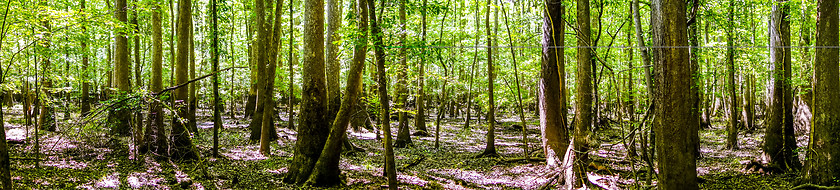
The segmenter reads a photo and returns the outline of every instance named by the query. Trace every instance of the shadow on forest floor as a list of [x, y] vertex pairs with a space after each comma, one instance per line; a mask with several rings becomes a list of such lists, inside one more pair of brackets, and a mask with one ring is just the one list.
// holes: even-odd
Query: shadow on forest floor
[[[34, 130], [24, 127], [19, 105], [6, 110], [8, 121], [5, 126], [8, 139], [22, 140], [22, 144], [11, 145], [13, 183], [19, 189], [65, 189], [69, 188], [98, 189], [297, 189], [302, 187], [281, 183], [282, 178], [292, 157], [296, 132], [283, 127], [287, 118], [278, 118], [279, 141], [272, 145], [271, 157], [259, 155], [258, 144], [248, 144], [247, 119], [226, 119], [220, 134], [220, 158], [209, 158], [212, 142], [212, 127], [206, 110], [199, 110], [199, 130], [193, 140], [205, 159], [194, 162], [174, 162], [167, 159], [155, 159], [145, 155], [135, 157], [129, 136], [110, 141], [102, 127], [74, 126], [75, 120], [60, 120], [59, 132], [42, 132], [41, 160], [37, 166], [34, 151]], [[473, 158], [483, 151], [485, 145], [486, 125], [482, 123], [463, 130], [463, 119], [446, 119], [441, 126], [441, 149], [434, 149], [434, 137], [413, 136], [414, 147], [395, 149], [396, 164], [401, 187], [408, 189], [539, 189], [550, 181], [556, 186], [557, 169], [546, 167], [544, 162], [512, 161], [523, 156], [522, 130], [510, 127], [518, 118], [501, 119], [495, 142], [500, 158]], [[703, 157], [697, 162], [699, 176], [705, 180], [700, 186], [705, 189], [770, 189], [789, 188], [793, 175], [765, 175], [743, 171], [742, 162], [755, 159], [760, 152], [761, 130], [739, 136], [741, 149], [733, 151], [723, 149], [725, 131], [718, 125], [701, 132]], [[609, 129], [598, 131], [600, 146], [595, 147], [590, 154], [595, 169], [589, 173], [590, 181], [604, 189], [636, 189], [645, 187], [645, 166], [637, 159], [628, 159], [626, 150], [621, 141], [621, 126], [615, 124]], [[367, 151], [343, 155], [340, 165], [347, 186], [341, 188], [360, 189], [379, 189], [384, 185], [382, 147], [374, 132], [356, 130], [348, 135], [351, 143]], [[532, 156], [541, 157], [536, 118], [528, 118], [528, 142]], [[434, 134], [434, 122], [430, 119], [429, 133]], [[396, 121], [392, 131], [396, 133]], [[78, 118], [77, 113], [70, 118]]]

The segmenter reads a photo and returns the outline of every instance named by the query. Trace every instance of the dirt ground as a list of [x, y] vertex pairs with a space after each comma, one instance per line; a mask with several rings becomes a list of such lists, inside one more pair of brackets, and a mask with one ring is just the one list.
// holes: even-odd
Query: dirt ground
[[[11, 145], [12, 175], [16, 188], [23, 189], [277, 189], [290, 189], [311, 188], [284, 184], [281, 180], [291, 160], [296, 133], [285, 127], [287, 118], [281, 117], [278, 123], [279, 140], [272, 147], [271, 156], [265, 157], [258, 153], [258, 144], [248, 144], [247, 120], [241, 118], [231, 119], [227, 116], [220, 135], [220, 158], [209, 157], [212, 144], [212, 127], [206, 110], [200, 110], [199, 130], [194, 136], [194, 141], [204, 158], [193, 162], [178, 162], [134, 153], [130, 136], [111, 140], [101, 125], [105, 122], [94, 120], [82, 126], [77, 114], [71, 114], [71, 120], [60, 120], [58, 132], [42, 132], [40, 154], [35, 154], [34, 128], [24, 126], [19, 105], [5, 109], [7, 139], [24, 142]], [[463, 119], [445, 119], [441, 126], [440, 149], [434, 149], [434, 137], [413, 136], [414, 147], [394, 149], [401, 189], [556, 189], [558, 169], [546, 167], [545, 163], [539, 160], [523, 161], [522, 130], [509, 127], [519, 119], [506, 117], [498, 125], [496, 145], [500, 158], [475, 158], [485, 147], [486, 123], [481, 122], [469, 129], [463, 129]], [[759, 158], [763, 129], [750, 133], [742, 132], [739, 137], [741, 149], [733, 151], [724, 149], [725, 133], [722, 125], [716, 124], [701, 132], [701, 150], [703, 157], [697, 161], [700, 184], [702, 189], [790, 189], [794, 174], [767, 174], [744, 170], [744, 163]], [[639, 158], [629, 159], [622, 138], [629, 129], [627, 124], [612, 123], [607, 129], [597, 131], [599, 145], [589, 154], [594, 163], [588, 178], [600, 189], [648, 189], [656, 185], [655, 178], [648, 182], [647, 166]], [[351, 131], [348, 136], [351, 142], [365, 151], [344, 154], [340, 165], [346, 186], [340, 189], [381, 189], [386, 182], [383, 173], [382, 145], [373, 131]], [[537, 118], [528, 118], [528, 149], [532, 156], [541, 157]], [[434, 134], [434, 121], [430, 120], [429, 131]], [[63, 113], [59, 108], [56, 118], [63, 119]], [[396, 133], [396, 121], [392, 131]]]

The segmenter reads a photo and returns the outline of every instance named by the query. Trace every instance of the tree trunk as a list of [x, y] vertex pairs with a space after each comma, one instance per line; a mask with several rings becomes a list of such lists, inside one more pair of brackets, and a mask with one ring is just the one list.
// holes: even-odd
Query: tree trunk
[[221, 111], [222, 108], [220, 103], [219, 92], [219, 77], [217, 72], [219, 71], [219, 52], [218, 19], [217, 0], [210, 0], [210, 9], [211, 25], [210, 29], [211, 41], [211, 59], [212, 69], [215, 74], [212, 78], [213, 88], [213, 142], [212, 153], [214, 157], [218, 157], [219, 153], [218, 148], [218, 138], [219, 130], [222, 126]]
[[378, 89], [380, 105], [380, 114], [379, 125], [383, 133], [384, 138], [383, 142], [384, 146], [385, 168], [384, 170], [388, 180], [388, 188], [391, 190], [398, 190], [398, 183], [396, 175], [395, 161], [391, 137], [390, 116], [389, 118], [390, 108], [387, 87], [387, 77], [385, 67], [385, 55], [381, 29], [378, 23], [376, 15], [376, 6], [373, 0], [367, 0], [369, 18], [371, 22], [371, 32], [374, 37], [374, 42], [378, 81]]
[[[488, 88], [488, 105], [487, 122], [486, 145], [484, 151], [478, 156], [483, 157], [494, 157], [498, 156], [495, 145], [495, 101], [494, 92], [495, 78], [493, 58], [493, 48], [486, 48], [487, 52], [487, 66]], [[487, 42], [487, 47], [493, 47], [493, 43], [492, 37], [490, 34], [490, 21], [489, 17], [491, 10], [492, 5], [491, 0], [487, 0], [486, 6], [485, 19], [485, 31]]]
[[[189, 131], [189, 133], [197, 134], [197, 117], [196, 119], [197, 103], [196, 90], [200, 85], [200, 81], [196, 81], [189, 84], [188, 108], [188, 112], [185, 118], [188, 120], [187, 128]], [[189, 30], [189, 79], [194, 79], [196, 76], [196, 67], [195, 38], [194, 33], [195, 23], [189, 25], [190, 29]]]
[[739, 117], [737, 96], [736, 92], [735, 69], [735, 50], [733, 46], [735, 45], [733, 36], [734, 34], [734, 0], [729, 0], [729, 12], [728, 16], [727, 37], [726, 66], [727, 64], [727, 91], [730, 96], [729, 105], [729, 124], [727, 127], [727, 140], [726, 149], [738, 149], [738, 142], [737, 142], [739, 123]]
[[[114, 29], [117, 33], [115, 36], [115, 52], [114, 56], [115, 60], [115, 73], [114, 75], [116, 86], [118, 90], [116, 97], [120, 98], [124, 95], [131, 93], [130, 72], [131, 62], [129, 61], [129, 57], [127, 33], [123, 30], [119, 30], [116, 28]], [[131, 130], [130, 126], [131, 114], [132, 113], [125, 103], [119, 103], [111, 113], [110, 117], [113, 124], [112, 133], [121, 136], [128, 136]], [[123, 23], [127, 23], [127, 4], [126, 0], [117, 0], [115, 5], [115, 16], [118, 21]], [[46, 82], [43, 87], [50, 88]], [[49, 67], [43, 67], [46, 69]], [[41, 111], [47, 111], [46, 109]]]
[[294, 29], [295, 23], [293, 7], [294, 7], [294, 0], [290, 0], [289, 10], [290, 14], [289, 27], [289, 36], [288, 47], [289, 45], [288, 57], [289, 61], [288, 68], [289, 81], [288, 86], [288, 103], [287, 107], [288, 121], [288, 129], [295, 129], [294, 120], [295, 122], [294, 115], [295, 96], [294, 91], [294, 67], [297, 63], [297, 58], [295, 52], [296, 46], [294, 46]]
[[[85, 117], [90, 111], [90, 103], [89, 96], [90, 86], [89, 79], [90, 81], [89, 68], [89, 50], [87, 46], [88, 37], [84, 35], [84, 39], [82, 39], [80, 44], [82, 53], [82, 66], [81, 103], [81, 108], [80, 112], [82, 117]], [[87, 21], [84, 17], [81, 26], [81, 32], [85, 34], [87, 33]], [[82, 12], [86, 12], [85, 0], [81, 0], [80, 5]]]
[[347, 85], [345, 89], [345, 95], [340, 108], [335, 119], [332, 124], [332, 128], [325, 146], [318, 160], [312, 173], [308, 179], [307, 184], [318, 186], [334, 186], [341, 182], [339, 166], [340, 155], [343, 143], [342, 141], [346, 141], [346, 131], [355, 111], [359, 109], [358, 104], [359, 98], [361, 91], [362, 78], [365, 65], [365, 61], [367, 50], [367, 24], [368, 20], [367, 16], [368, 12], [366, 2], [362, 0], [358, 4], [358, 15], [360, 16], [358, 22], [358, 29], [361, 33], [357, 38], [354, 51], [353, 63], [347, 76]]
[[[257, 86], [257, 91], [256, 108], [252, 115], [252, 119], [249, 124], [250, 133], [249, 142], [261, 142], [263, 122], [270, 121], [268, 127], [271, 129], [268, 131], [276, 131], [273, 125], [273, 120], [274, 104], [272, 92], [266, 90], [273, 90], [274, 80], [274, 72], [259, 72]], [[273, 43], [272, 20], [267, 20], [266, 8], [265, 4], [270, 4], [272, 2], [264, 3], [264, 0], [260, 0], [255, 3], [255, 21], [257, 37], [254, 48], [255, 52], [255, 63], [258, 71], [275, 71], [270, 68], [272, 62], [276, 62], [276, 43]], [[269, 133], [269, 140], [277, 140], [277, 134], [275, 133]], [[275, 49], [275, 52], [271, 52], [271, 49]]]
[[[840, 184], [837, 180], [837, 176], [840, 176], [840, 139], [836, 138], [840, 135], [840, 102], [835, 98], [840, 97], [840, 86], [838, 74], [838, 48], [816, 48], [816, 60], [814, 64], [814, 97], [813, 118], [806, 164], [803, 174], [804, 181], [820, 185], [831, 186]], [[838, 46], [838, 0], [818, 0], [816, 47], [829, 47]]]
[[426, 104], [425, 81], [425, 74], [426, 50], [425, 46], [427, 45], [426, 40], [426, 32], [427, 28], [426, 17], [426, 12], [427, 0], [423, 0], [421, 10], [421, 42], [422, 44], [420, 49], [421, 53], [419, 57], [420, 57], [420, 61], [419, 65], [418, 70], [419, 75], [417, 80], [418, 90], [416, 101], [417, 107], [417, 113], [415, 117], [415, 128], [417, 136], [428, 136], [428, 130], [426, 124]]
[[[656, 149], [659, 173], [658, 178], [659, 188], [667, 190], [684, 189], [688, 190], [699, 189], [697, 182], [696, 166], [692, 136], [696, 134], [696, 128], [692, 127], [698, 125], [694, 109], [695, 102], [687, 101], [684, 97], [692, 97], [692, 70], [689, 60], [689, 51], [685, 48], [654, 48], [656, 74], [657, 88], [655, 96], [656, 104], [654, 126], [656, 137]], [[657, 0], [652, 3], [653, 36], [654, 46], [664, 47], [675, 46], [684, 46], [688, 45], [685, 14], [686, 4], [684, 0]]]
[[[182, 88], [175, 89], [174, 98], [175, 106], [178, 116], [173, 118], [172, 123], [172, 131], [170, 135], [173, 140], [171, 153], [174, 159], [187, 160], [199, 159], [198, 152], [193, 144], [187, 127], [188, 123], [183, 122], [178, 118], [187, 118], [189, 111], [187, 104], [189, 96], [189, 88]], [[192, 5], [191, 0], [179, 0], [178, 7], [178, 24], [177, 31], [178, 35], [176, 69], [176, 84], [182, 84], [188, 82], [188, 72], [190, 60], [190, 55], [191, 49], [189, 37], [192, 29]]]
[[[407, 48], [403, 47], [398, 49], [399, 63], [396, 70], [397, 74], [397, 83], [395, 96], [396, 98], [396, 106], [398, 109], [398, 132], [396, 141], [394, 146], [397, 148], [404, 148], [413, 145], [410, 134], [408, 115], [405, 110], [410, 109], [407, 105], [408, 93], [407, 87], [408, 85], [406, 79], [409, 66], [407, 61], [406, 52]], [[399, 17], [401, 28], [403, 32], [399, 33], [400, 42], [401, 46], [407, 46], [406, 35], [407, 30], [406, 15], [406, 7], [405, 5], [407, 0], [400, 0], [399, 7]]]
[[325, 47], [326, 51], [326, 69], [327, 89], [329, 116], [330, 120], [334, 119], [341, 106], [341, 86], [339, 78], [341, 70], [339, 58], [339, 52], [340, 44], [335, 44], [341, 40], [341, 36], [339, 32], [342, 24], [343, 15], [342, 12], [342, 0], [327, 0], [327, 16], [326, 39]]
[[701, 158], [699, 132], [700, 128], [701, 114], [700, 84], [699, 82], [701, 75], [700, 71], [699, 54], [701, 50], [698, 46], [700, 46], [699, 41], [699, 23], [698, 12], [700, 8], [700, 0], [693, 0], [691, 11], [692, 23], [688, 26], [688, 34], [687, 34], [689, 45], [693, 47], [689, 49], [689, 57], [691, 77], [690, 78], [690, 87], [691, 93], [689, 98], [692, 103], [692, 107], [691, 118], [696, 120], [691, 122], [695, 124], [691, 126], [690, 144], [694, 145], [694, 158]]
[[275, 16], [272, 30], [268, 37], [268, 43], [264, 45], [268, 62], [266, 70], [272, 72], [266, 72], [263, 79], [266, 81], [263, 89], [260, 94], [260, 100], [264, 100], [263, 121], [261, 122], [260, 143], [260, 152], [266, 156], [270, 155], [270, 143], [279, 138], [274, 125], [275, 106], [274, 93], [275, 71], [279, 61], [277, 54], [279, 47], [279, 38], [281, 35], [281, 20], [283, 0], [278, 0], [275, 9]]
[[653, 103], [654, 85], [652, 80], [651, 67], [653, 67], [650, 59], [650, 55], [644, 39], [640, 18], [639, 7], [639, 0], [633, 0], [631, 9], [632, 9], [636, 35], [637, 43], [640, 49], [643, 62], [645, 70], [645, 80], [647, 87], [648, 97], [649, 103]]
[[564, 48], [565, 44], [564, 29], [564, 13], [565, 7], [562, 0], [546, 0], [546, 8], [543, 21], [542, 56], [541, 69], [539, 81], [539, 107], [540, 125], [542, 140], [542, 146], [546, 159], [546, 164], [553, 167], [557, 166], [561, 163], [566, 150], [569, 144], [569, 138], [566, 125], [565, 80], [565, 67]]
[[592, 80], [592, 67], [591, 42], [590, 13], [589, 0], [576, 0], [577, 13], [576, 14], [578, 32], [577, 33], [577, 45], [580, 46], [577, 51], [577, 70], [576, 79], [577, 83], [575, 117], [575, 122], [573, 142], [574, 146], [574, 156], [575, 160], [567, 160], [576, 163], [572, 167], [574, 171], [572, 174], [567, 174], [567, 182], [572, 187], [578, 188], [584, 186], [589, 183], [587, 178], [586, 169], [588, 162], [588, 157], [590, 134], [590, 130], [592, 123], [592, 103], [593, 97]]
[[[141, 71], [141, 61], [140, 38], [137, 34], [140, 32], [138, 22], [138, 15], [136, 7], [133, 11], [133, 17], [131, 22], [135, 26], [133, 29], [133, 36], [134, 44], [133, 52], [134, 64], [134, 72], [135, 84], [138, 89], [142, 88]], [[148, 150], [145, 141], [144, 143], [142, 114], [141, 110], [137, 109], [138, 110], [132, 110], [134, 115], [134, 129], [133, 131], [134, 143], [140, 153], [144, 153]], [[134, 0], [131, 2], [135, 5], [138, 1]]]
[[300, 184], [306, 181], [309, 177], [317, 160], [320, 156], [329, 133], [330, 123], [326, 120], [327, 110], [327, 94], [325, 74], [324, 51], [324, 4], [323, 0], [305, 0], [304, 22], [304, 43], [302, 99], [298, 131], [293, 160], [286, 178], [286, 182]]
[[[153, 5], [152, 12], [152, 45], [152, 75], [150, 83], [152, 93], [153, 92], [159, 92], [163, 90], [162, 73], [163, 68], [162, 63], [163, 62], [162, 31], [161, 7], [158, 5]], [[164, 119], [162, 105], [157, 101], [152, 101], [150, 107], [147, 130], [146, 128], [146, 138], [149, 149], [153, 151], [159, 155], [166, 156], [168, 155], [167, 139], [165, 135], [163, 117]]]

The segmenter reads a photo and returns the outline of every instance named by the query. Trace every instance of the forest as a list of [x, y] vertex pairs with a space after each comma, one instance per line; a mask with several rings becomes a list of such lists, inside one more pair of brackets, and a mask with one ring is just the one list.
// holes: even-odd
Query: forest
[[840, 189], [840, 5], [836, 0], [125, 0], [0, 0], [0, 130], [0, 189], [534, 189], [653, 189], [676, 190], [709, 189]]

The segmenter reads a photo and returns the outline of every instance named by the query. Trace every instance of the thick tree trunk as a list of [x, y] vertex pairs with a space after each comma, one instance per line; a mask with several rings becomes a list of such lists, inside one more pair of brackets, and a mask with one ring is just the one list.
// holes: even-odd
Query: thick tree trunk
[[368, 17], [367, 2], [361, 0], [358, 4], [358, 12], [359, 18], [358, 23], [358, 29], [361, 33], [356, 39], [354, 51], [353, 63], [347, 76], [347, 85], [345, 89], [345, 95], [340, 108], [335, 119], [332, 123], [332, 128], [325, 146], [316, 164], [312, 174], [309, 177], [307, 184], [319, 186], [334, 186], [341, 182], [339, 166], [340, 155], [343, 143], [342, 141], [346, 142], [346, 131], [354, 114], [359, 108], [358, 103], [361, 92], [361, 87], [367, 49], [367, 27]]
[[329, 133], [330, 123], [326, 120], [327, 110], [327, 92], [325, 75], [324, 50], [324, 4], [323, 0], [305, 0], [304, 22], [304, 43], [302, 99], [298, 131], [293, 160], [286, 178], [286, 182], [300, 184], [306, 181], [309, 177], [317, 160], [320, 156]]
[[[273, 92], [274, 78], [275, 72], [259, 72], [257, 80], [257, 89], [256, 108], [252, 115], [252, 119], [249, 124], [250, 133], [249, 142], [261, 142], [262, 130], [264, 122], [268, 122], [269, 131], [277, 131], [273, 124], [274, 108]], [[276, 62], [276, 48], [277, 43], [273, 40], [272, 20], [267, 17], [265, 4], [270, 4], [273, 2], [264, 3], [264, 0], [259, 0], [255, 5], [255, 21], [257, 37], [254, 48], [255, 52], [255, 63], [258, 71], [274, 71], [271, 67], [272, 63]], [[270, 140], [275, 140], [279, 137], [276, 133], [268, 133]], [[276, 64], [272, 65], [276, 68]]]
[[[130, 73], [131, 63], [129, 60], [128, 41], [126, 32], [123, 30], [118, 30], [115, 28], [116, 33], [115, 38], [115, 72], [114, 76], [117, 90], [117, 97], [120, 97], [131, 92]], [[116, 106], [118, 109], [111, 111], [112, 122], [113, 124], [112, 133], [121, 136], [126, 136], [130, 134], [131, 129], [130, 127], [131, 113], [130, 109], [127, 109], [127, 104], [121, 103]], [[115, 15], [116, 19], [120, 22], [127, 23], [127, 4], [126, 0], [117, 0], [115, 6], [116, 10]], [[43, 86], [48, 88], [47, 83]]]
[[540, 125], [542, 140], [542, 146], [546, 159], [546, 164], [550, 166], [557, 166], [561, 163], [566, 150], [569, 144], [569, 138], [566, 125], [565, 80], [565, 67], [564, 48], [565, 44], [564, 29], [564, 6], [561, 0], [546, 0], [546, 13], [544, 11], [542, 45], [542, 56], [541, 69], [539, 83], [539, 107]]
[[[198, 152], [193, 144], [187, 127], [188, 123], [183, 122], [178, 118], [186, 118], [189, 112], [188, 104], [189, 92], [189, 88], [179, 88], [175, 90], [174, 97], [175, 106], [178, 116], [173, 118], [172, 123], [172, 130], [170, 135], [173, 140], [171, 153], [174, 159], [190, 160], [199, 158]], [[179, 0], [178, 7], [178, 12], [179, 18], [177, 30], [178, 35], [176, 69], [176, 84], [182, 84], [188, 82], [188, 72], [190, 60], [190, 55], [191, 49], [189, 37], [192, 29], [192, 5], [191, 0]]]
[[[685, 48], [654, 48], [655, 61], [657, 88], [655, 99], [657, 108], [655, 110], [654, 128], [656, 135], [656, 149], [659, 173], [658, 178], [659, 188], [667, 190], [683, 189], [690, 190], [699, 188], [697, 184], [696, 164], [694, 154], [695, 147], [692, 135], [696, 135], [696, 128], [692, 127], [698, 125], [697, 118], [693, 109], [695, 102], [686, 101], [686, 97], [691, 97], [692, 79], [691, 80], [692, 70], [689, 60], [689, 51]], [[657, 0], [652, 3], [653, 37], [654, 45], [659, 47], [680, 46], [688, 45], [685, 14], [686, 4], [684, 0]]]
[[[162, 74], [163, 51], [162, 42], [162, 30], [161, 7], [158, 5], [154, 5], [152, 9], [152, 60], [150, 90], [153, 92], [159, 92], [163, 89]], [[163, 117], [164, 119], [162, 105], [157, 101], [150, 102], [150, 108], [147, 128], [146, 131], [146, 138], [149, 149], [160, 155], [164, 156], [168, 155], [167, 139], [165, 135]]]
[[426, 12], [427, 0], [423, 0], [421, 10], [421, 47], [420, 62], [418, 66], [418, 71], [419, 75], [417, 80], [418, 90], [416, 101], [417, 108], [417, 113], [415, 117], [415, 130], [418, 131], [414, 133], [420, 136], [428, 136], [428, 130], [426, 124], [426, 104], [425, 81], [425, 75], [426, 49], [426, 32], [427, 28], [426, 17]]
[[818, 0], [816, 46], [826, 48], [816, 48], [816, 60], [814, 64], [814, 93], [813, 122], [811, 130], [806, 165], [803, 173], [804, 181], [820, 185], [832, 186], [840, 184], [837, 180], [837, 176], [840, 176], [840, 139], [836, 138], [840, 135], [840, 101], [836, 98], [840, 96], [840, 86], [838, 74], [838, 48], [830, 48], [838, 45], [838, 0]]
[[265, 70], [273, 72], [266, 72], [263, 79], [265, 81], [265, 85], [261, 91], [260, 95], [260, 100], [264, 100], [263, 121], [261, 122], [260, 139], [260, 152], [266, 156], [270, 155], [270, 143], [278, 139], [278, 135], [274, 124], [275, 108], [274, 91], [275, 71], [279, 61], [277, 54], [279, 47], [279, 38], [281, 35], [281, 20], [283, 0], [278, 0], [275, 9], [273, 28], [269, 34], [268, 44], [264, 44], [268, 63]]

